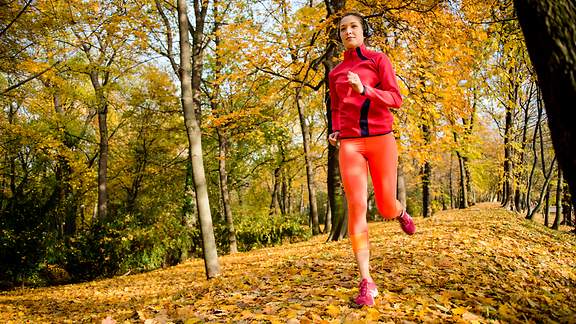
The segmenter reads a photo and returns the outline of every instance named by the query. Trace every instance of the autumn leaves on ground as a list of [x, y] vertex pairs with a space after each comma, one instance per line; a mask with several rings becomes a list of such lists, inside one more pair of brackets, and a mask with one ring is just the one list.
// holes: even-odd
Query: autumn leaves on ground
[[373, 274], [381, 293], [374, 308], [354, 308], [350, 300], [357, 292], [358, 280], [348, 241], [325, 243], [326, 236], [318, 236], [309, 241], [221, 257], [222, 277], [206, 282], [202, 260], [197, 260], [162, 270], [87, 283], [47, 288], [18, 290], [0, 294], [0, 322], [100, 322], [108, 317], [119, 323], [271, 322], [276, 323], [409, 322], [576, 322], [576, 237], [571, 234], [548, 230], [541, 225], [525, 221], [518, 215], [506, 212], [493, 205], [482, 205], [468, 209], [441, 212], [429, 219], [416, 218], [417, 234], [411, 237], [404, 235], [395, 222], [371, 223], [372, 259]]

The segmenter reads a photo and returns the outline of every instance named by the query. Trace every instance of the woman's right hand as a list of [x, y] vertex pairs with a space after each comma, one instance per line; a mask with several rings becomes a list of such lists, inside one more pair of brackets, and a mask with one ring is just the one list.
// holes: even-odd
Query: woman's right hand
[[329, 135], [328, 140], [330, 144], [336, 147], [338, 146], [339, 136], [340, 133], [341, 132], [337, 131]]

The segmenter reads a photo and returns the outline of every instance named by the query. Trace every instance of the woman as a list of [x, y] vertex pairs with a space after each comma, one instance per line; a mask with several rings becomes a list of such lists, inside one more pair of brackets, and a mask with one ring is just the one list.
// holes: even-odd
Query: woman
[[402, 100], [392, 65], [385, 54], [369, 50], [365, 46], [364, 39], [370, 36], [368, 25], [362, 15], [355, 13], [346, 13], [339, 22], [339, 36], [345, 48], [344, 60], [330, 72], [329, 77], [333, 132], [329, 136], [329, 142], [333, 145], [339, 145], [339, 164], [348, 206], [348, 232], [361, 277], [359, 294], [354, 301], [360, 306], [374, 304], [374, 298], [379, 294], [369, 271], [369, 248], [368, 227], [366, 219], [367, 205], [367, 173], [370, 169], [378, 211], [386, 219], [397, 219], [405, 233], [412, 235], [415, 231], [415, 224], [396, 197], [398, 153], [394, 136], [392, 132], [393, 116], [389, 109], [401, 107]]

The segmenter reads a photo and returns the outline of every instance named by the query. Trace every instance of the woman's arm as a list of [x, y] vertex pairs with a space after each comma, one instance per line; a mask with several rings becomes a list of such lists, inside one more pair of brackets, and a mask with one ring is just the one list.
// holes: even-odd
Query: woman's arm
[[374, 103], [377, 105], [382, 105], [389, 108], [400, 108], [402, 103], [402, 99], [396, 79], [395, 73], [389, 58], [384, 54], [382, 52], [376, 63], [378, 64], [378, 75], [380, 82], [379, 89], [365, 85], [364, 88], [363, 95], [369, 98]]

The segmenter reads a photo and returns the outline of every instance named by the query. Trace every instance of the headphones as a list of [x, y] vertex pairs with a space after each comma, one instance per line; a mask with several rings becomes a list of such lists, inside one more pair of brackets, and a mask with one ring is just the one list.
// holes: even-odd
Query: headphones
[[[353, 16], [358, 18], [360, 19], [363, 31], [363, 36], [364, 38], [368, 38], [372, 36], [373, 32], [371, 27], [368, 23], [366, 19], [361, 14], [354, 12], [348, 12], [343, 15], [340, 19], [341, 20], [345, 17], [349, 16]], [[338, 27], [338, 33], [337, 33], [339, 42], [342, 42], [340, 32]]]

